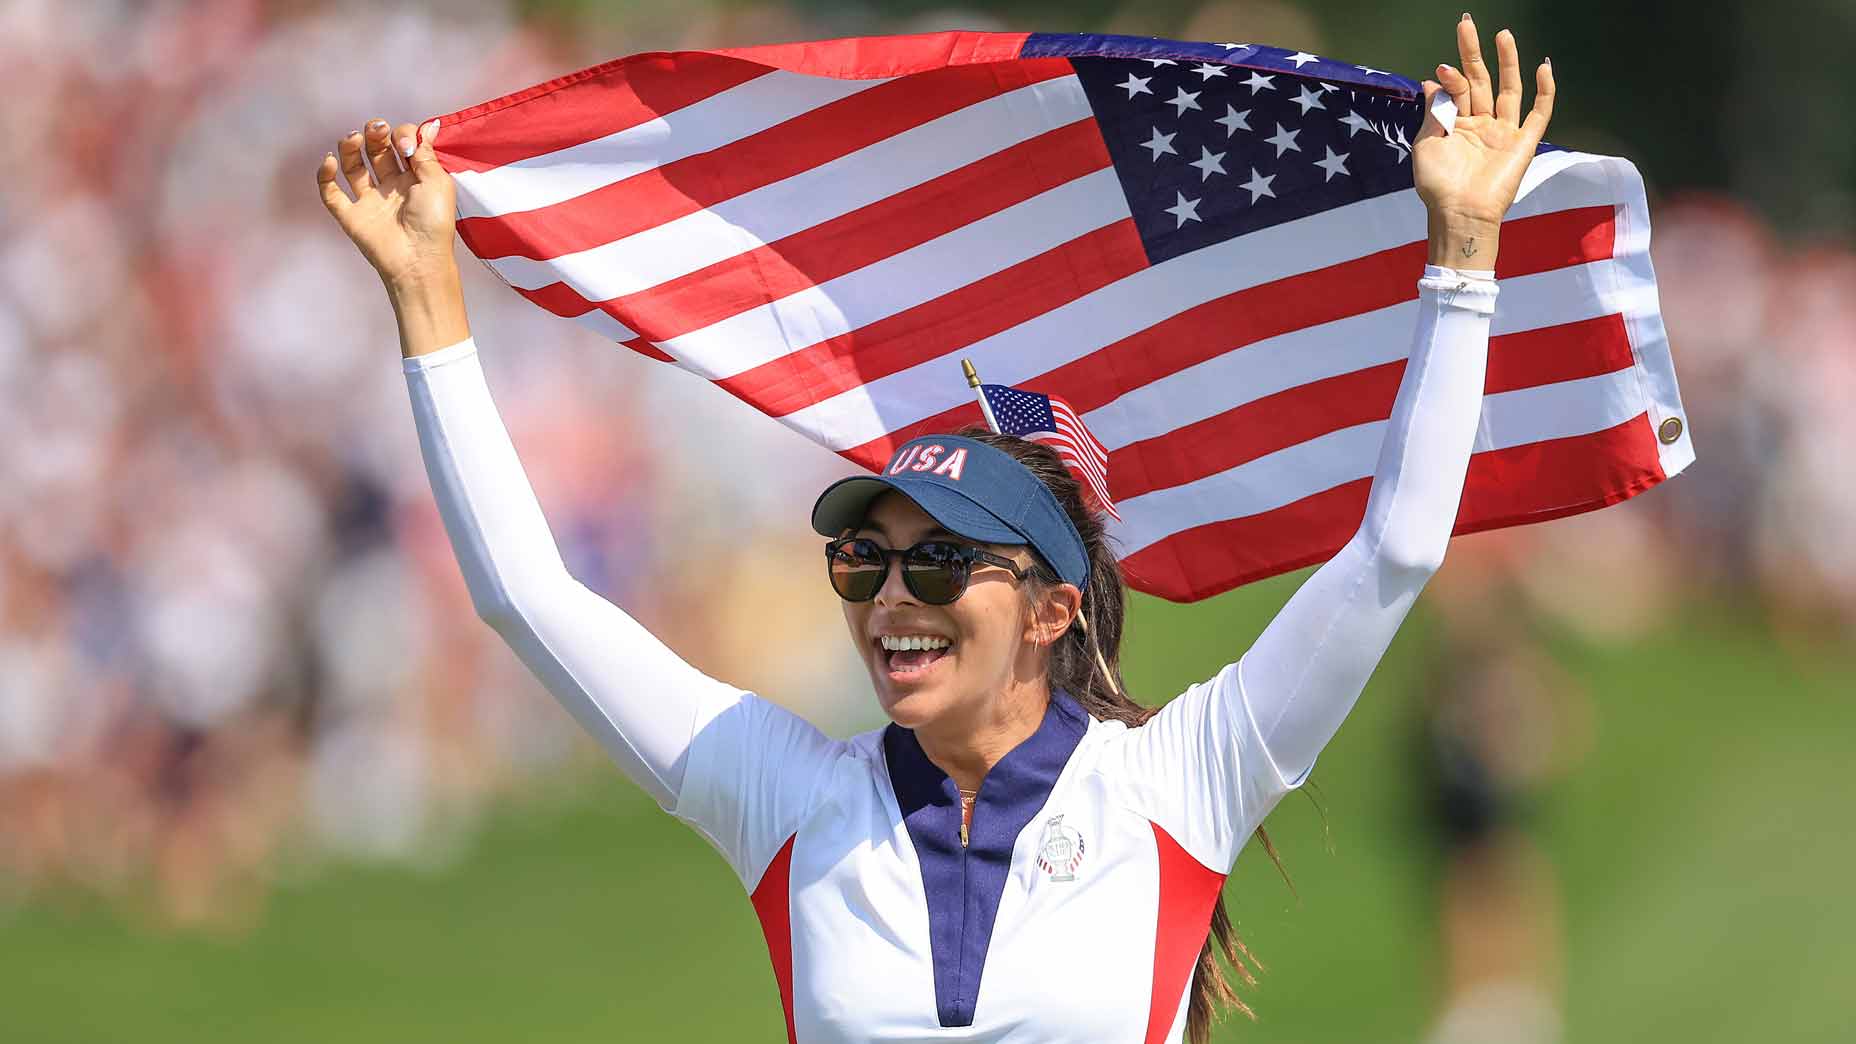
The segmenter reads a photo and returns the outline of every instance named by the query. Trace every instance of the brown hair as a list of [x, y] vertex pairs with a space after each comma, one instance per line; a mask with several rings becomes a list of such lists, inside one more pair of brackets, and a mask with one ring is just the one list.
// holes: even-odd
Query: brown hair
[[[971, 425], [954, 432], [1002, 450], [1021, 463], [1053, 493], [1082, 538], [1089, 557], [1090, 575], [1083, 597], [1081, 626], [1072, 626], [1051, 648], [1049, 674], [1052, 687], [1067, 690], [1092, 717], [1139, 727], [1157, 712], [1130, 699], [1120, 678], [1119, 653], [1126, 612], [1126, 594], [1120, 567], [1108, 544], [1104, 524], [1087, 506], [1079, 483], [1052, 449], [1042, 444]], [[1238, 938], [1220, 894], [1213, 910], [1209, 934], [1196, 963], [1188, 1007], [1187, 1038], [1193, 1044], [1207, 1044], [1218, 1006], [1228, 1004], [1254, 1018], [1254, 1013], [1238, 995], [1216, 955], [1220, 953], [1248, 986], [1257, 984], [1252, 967], [1262, 968]], [[1034, 601], [1060, 582], [1041, 557], [1022, 587], [1027, 598]], [[1280, 872], [1283, 865], [1265, 830], [1259, 826], [1256, 834]]]

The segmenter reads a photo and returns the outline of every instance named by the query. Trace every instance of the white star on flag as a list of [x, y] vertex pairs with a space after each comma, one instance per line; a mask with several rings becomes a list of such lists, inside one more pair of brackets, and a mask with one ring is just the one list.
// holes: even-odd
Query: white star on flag
[[1136, 95], [1142, 93], [1152, 94], [1152, 92], [1148, 85], [1152, 77], [1143, 78], [1137, 77], [1130, 73], [1126, 82], [1117, 85], [1128, 92], [1129, 101]]
[[1389, 75], [1386, 72], [1361, 65], [1356, 65], [1355, 68], [1359, 69], [1363, 74], [1380, 76]]
[[1200, 217], [1196, 213], [1196, 208], [1202, 200], [1189, 200], [1180, 192], [1176, 192], [1177, 204], [1173, 207], [1165, 208], [1165, 212], [1173, 214], [1176, 218], [1176, 228], [1182, 227], [1187, 220], [1200, 221]]
[[1227, 71], [1226, 67], [1209, 63], [1201, 63], [1192, 70], [1202, 77], [1202, 82], [1214, 77], [1223, 77]]
[[1250, 87], [1253, 95], [1260, 89], [1272, 89], [1273, 76], [1263, 75], [1253, 70], [1249, 78], [1243, 81], [1245, 85]]
[[1201, 146], [1201, 158], [1188, 164], [1201, 170], [1201, 179], [1203, 183], [1213, 173], [1222, 174], [1226, 173], [1222, 165], [1222, 160], [1226, 153], [1212, 153], [1208, 148]]
[[1323, 60], [1318, 56], [1305, 52], [1299, 51], [1292, 55], [1288, 56], [1286, 60], [1293, 61], [1298, 70], [1306, 63]]
[[1325, 106], [1321, 103], [1319, 93], [1310, 91], [1306, 86], [1300, 88], [1299, 96], [1292, 101], [1301, 107], [1302, 114], [1305, 116], [1311, 108], [1325, 110]]
[[1177, 91], [1175, 98], [1166, 103], [1176, 107], [1176, 116], [1182, 116], [1187, 109], [1199, 110], [1201, 107], [1196, 100], [1201, 92], [1186, 92], [1181, 86]]
[[1336, 154], [1331, 147], [1325, 147], [1326, 157], [1314, 164], [1327, 172], [1323, 182], [1329, 181], [1337, 174], [1346, 175], [1350, 173], [1345, 167], [1345, 161], [1350, 154]]
[[1265, 140], [1276, 147], [1278, 159], [1287, 151], [1301, 151], [1301, 147], [1295, 143], [1300, 130], [1287, 130], [1279, 122], [1277, 134]]
[[1247, 120], [1250, 110], [1238, 111], [1232, 106], [1227, 103], [1227, 112], [1225, 116], [1213, 121], [1226, 127], [1228, 138], [1240, 129], [1248, 131], [1252, 129]]
[[1276, 175], [1263, 176], [1253, 167], [1250, 181], [1239, 186], [1248, 190], [1252, 193], [1251, 203], [1255, 203], [1264, 196], [1276, 197], [1270, 185]]
[[1248, 48], [1253, 45], [1246, 43], [1222, 43], [1219, 45], [1228, 50]]
[[1356, 112], [1350, 110], [1347, 115], [1341, 118], [1340, 122], [1352, 128], [1349, 137], [1364, 131], [1372, 130], [1372, 126], [1369, 121], [1362, 117]]
[[1155, 68], [1165, 65], [1172, 65], [1176, 64], [1175, 60], [1167, 59], [1151, 59], [1143, 59], [1149, 62]]
[[1171, 142], [1178, 132], [1162, 135], [1155, 126], [1152, 131], [1152, 138], [1142, 146], [1152, 150], [1152, 158], [1156, 163], [1162, 153], [1178, 155]]

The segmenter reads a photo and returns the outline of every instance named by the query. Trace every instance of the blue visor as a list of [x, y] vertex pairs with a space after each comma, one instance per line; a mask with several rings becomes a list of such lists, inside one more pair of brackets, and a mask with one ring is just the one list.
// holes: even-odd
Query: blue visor
[[843, 478], [824, 489], [811, 514], [813, 527], [822, 536], [835, 537], [864, 523], [869, 506], [881, 494], [893, 489], [907, 496], [951, 533], [984, 543], [1027, 544], [1035, 549], [1063, 581], [1084, 589], [1089, 575], [1088, 555], [1080, 535], [1049, 489], [1024, 466], [1005, 452], [974, 439], [949, 435], [922, 436], [900, 446], [880, 474]]

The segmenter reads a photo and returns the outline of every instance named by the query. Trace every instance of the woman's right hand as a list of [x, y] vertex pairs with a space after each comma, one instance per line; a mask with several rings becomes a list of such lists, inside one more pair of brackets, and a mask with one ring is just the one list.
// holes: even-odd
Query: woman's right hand
[[[362, 131], [349, 134], [322, 160], [316, 175], [324, 206], [380, 276], [399, 320], [403, 355], [412, 356], [452, 344], [469, 336], [453, 245], [456, 221], [456, 189], [451, 175], [436, 160], [434, 149], [438, 120], [417, 128], [409, 123], [391, 129], [385, 120], [375, 119]], [[346, 179], [353, 198], [337, 183], [338, 170]]]

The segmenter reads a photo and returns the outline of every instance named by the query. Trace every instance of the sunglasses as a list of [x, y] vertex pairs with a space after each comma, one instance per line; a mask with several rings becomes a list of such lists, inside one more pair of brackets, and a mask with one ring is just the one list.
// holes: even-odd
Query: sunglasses
[[946, 540], [925, 540], [905, 549], [885, 549], [869, 539], [847, 537], [829, 541], [825, 547], [829, 577], [835, 591], [846, 601], [859, 602], [872, 600], [886, 582], [892, 559], [901, 558], [903, 583], [914, 596], [926, 604], [941, 605], [952, 603], [965, 592], [974, 562], [1006, 568], [1019, 581], [1029, 572], [1010, 560], [975, 547]]

